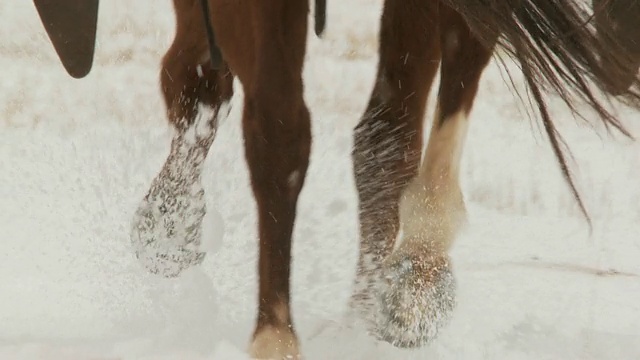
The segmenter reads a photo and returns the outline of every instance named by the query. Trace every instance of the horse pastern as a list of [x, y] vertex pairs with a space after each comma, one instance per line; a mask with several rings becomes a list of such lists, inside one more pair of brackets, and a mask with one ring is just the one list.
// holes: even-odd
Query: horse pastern
[[290, 326], [282, 328], [278, 328], [273, 326], [265, 326], [256, 333], [250, 347], [249, 352], [250, 356], [254, 359], [265, 360], [303, 360], [299, 350], [297, 338]]

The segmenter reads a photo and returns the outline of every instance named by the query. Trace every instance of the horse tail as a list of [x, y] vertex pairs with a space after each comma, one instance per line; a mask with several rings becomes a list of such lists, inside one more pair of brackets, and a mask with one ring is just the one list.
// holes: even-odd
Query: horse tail
[[[575, 115], [585, 119], [577, 105], [582, 102], [595, 111], [607, 130], [614, 128], [627, 137], [632, 137], [622, 124], [603, 105], [603, 100], [596, 98], [596, 89], [605, 96], [605, 100], [611, 100], [614, 96], [619, 100], [635, 108], [640, 108], [640, 80], [637, 75], [637, 64], [629, 53], [623, 50], [610, 28], [596, 27], [592, 11], [587, 8], [584, 0], [439, 0], [444, 4], [454, 9], [463, 16], [476, 36], [488, 45], [496, 44], [510, 56], [519, 62], [526, 84], [535, 102], [545, 130], [563, 174], [582, 212], [591, 226], [591, 222], [583, 202], [577, 190], [560, 144], [565, 145], [549, 114], [547, 103], [547, 94], [554, 91]], [[632, 81], [621, 74], [632, 74]], [[593, 11], [605, 11], [602, 7]]]

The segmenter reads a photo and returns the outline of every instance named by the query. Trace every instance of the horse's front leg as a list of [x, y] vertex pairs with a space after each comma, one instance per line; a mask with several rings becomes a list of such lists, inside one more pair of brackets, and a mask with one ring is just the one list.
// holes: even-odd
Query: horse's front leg
[[176, 1], [177, 29], [173, 43], [163, 58], [160, 76], [163, 93], [169, 120], [176, 130], [171, 146], [170, 153], [159, 174], [155, 177], [147, 194], [139, 205], [133, 222], [131, 239], [137, 256], [149, 271], [168, 277], [177, 276], [181, 271], [202, 261], [205, 254], [199, 250], [202, 222], [206, 209], [201, 177], [203, 164], [214, 139], [219, 119], [227, 116], [230, 109], [229, 103], [233, 93], [233, 77], [225, 63], [221, 70], [212, 69], [209, 57], [209, 49], [205, 31], [202, 10], [196, 1]]
[[301, 354], [290, 311], [290, 282], [292, 235], [295, 221], [298, 197], [304, 182], [309, 161], [311, 142], [310, 114], [304, 100], [302, 72], [306, 48], [308, 5], [306, 0], [273, 0], [269, 1], [226, 2], [220, 6], [218, 14], [229, 11], [231, 17], [237, 18], [247, 14], [243, 27], [233, 27], [234, 36], [225, 37], [226, 32], [221, 32], [220, 45], [227, 50], [229, 64], [238, 75], [245, 91], [243, 118], [242, 122], [246, 157], [249, 169], [252, 189], [257, 203], [259, 247], [258, 271], [259, 275], [258, 306], [257, 320], [250, 350], [252, 356], [259, 359], [297, 359]]

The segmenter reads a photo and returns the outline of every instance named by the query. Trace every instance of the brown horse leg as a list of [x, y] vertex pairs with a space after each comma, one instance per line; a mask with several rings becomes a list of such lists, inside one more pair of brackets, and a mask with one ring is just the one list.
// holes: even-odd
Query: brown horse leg
[[354, 132], [354, 147], [353, 154], [354, 172], [360, 205], [360, 252], [354, 289], [350, 307], [358, 312], [361, 317], [374, 323], [368, 324], [370, 328], [384, 330], [385, 325], [378, 326], [378, 284], [382, 271], [383, 260], [391, 253], [399, 228], [399, 199], [404, 188], [417, 173], [422, 147], [423, 121], [427, 99], [440, 61], [439, 27], [437, 21], [438, 1], [385, 0], [380, 33], [379, 60], [377, 78], [367, 109]]
[[[271, 0], [273, 1], [229, 2], [213, 2], [214, 21], [220, 45], [232, 69], [237, 73], [244, 88], [243, 130], [245, 141], [245, 153], [250, 173], [250, 178], [257, 205], [259, 234], [259, 285], [257, 321], [250, 352], [253, 357], [267, 359], [298, 358], [299, 352], [298, 345], [290, 314], [290, 284], [291, 244], [298, 196], [303, 186], [309, 159], [311, 140], [310, 115], [304, 100], [302, 72], [306, 48], [308, 5], [307, 0]], [[232, 26], [240, 17], [245, 22], [239, 26]]]
[[221, 70], [213, 70], [210, 63], [208, 46], [203, 21], [203, 16], [197, 1], [175, 1], [177, 29], [173, 43], [163, 58], [160, 77], [169, 120], [176, 130], [169, 155], [161, 171], [153, 181], [150, 189], [138, 208], [132, 230], [132, 240], [138, 257], [149, 271], [169, 277], [176, 276], [183, 270], [202, 261], [204, 253], [198, 251], [201, 233], [201, 225], [205, 212], [204, 192], [200, 179], [203, 164], [214, 138], [219, 118], [227, 115], [229, 110], [228, 104], [233, 94], [233, 77], [226, 66]]
[[491, 58], [492, 48], [488, 48], [473, 37], [463, 18], [451, 9], [441, 5], [440, 12], [440, 39], [442, 56], [441, 77], [437, 107], [426, 150], [417, 175], [406, 188], [401, 197], [399, 210], [402, 236], [397, 247], [385, 261], [379, 291], [380, 307], [378, 331], [382, 337], [396, 346], [407, 347], [421, 346], [436, 337], [440, 328], [447, 324], [455, 305], [455, 280], [451, 272], [448, 251], [466, 217], [464, 202], [459, 183], [460, 162], [468, 125], [468, 118], [478, 87], [481, 74]]

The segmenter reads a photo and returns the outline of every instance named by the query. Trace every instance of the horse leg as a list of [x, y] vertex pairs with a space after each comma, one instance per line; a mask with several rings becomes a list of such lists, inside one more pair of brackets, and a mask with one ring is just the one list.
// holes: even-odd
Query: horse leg
[[[470, 110], [480, 76], [492, 53], [472, 38], [463, 20], [448, 8], [424, 4], [425, 9], [416, 9], [390, 0], [386, 1], [382, 21], [378, 80], [368, 110], [355, 133], [354, 167], [360, 200], [361, 242], [360, 257], [352, 306], [358, 307], [376, 336], [400, 347], [420, 346], [436, 336], [439, 328], [446, 324], [453, 309], [453, 277], [449, 269], [447, 251], [464, 216], [464, 207], [458, 181], [458, 169], [466, 127], [466, 116]], [[438, 108], [424, 159], [418, 171], [421, 145], [421, 124], [426, 98], [441, 51], [442, 63]], [[435, 24], [421, 19], [415, 20], [418, 14], [427, 15], [429, 19], [442, 19]], [[428, 64], [432, 64], [430, 77], [420, 76]], [[394, 241], [400, 229], [402, 233], [399, 246], [394, 251]], [[406, 53], [414, 62], [396, 60]], [[412, 36], [418, 29], [423, 36]], [[414, 20], [418, 27], [411, 28]]]
[[369, 327], [383, 331], [386, 325], [378, 325], [378, 285], [382, 271], [383, 260], [391, 253], [399, 228], [399, 202], [402, 192], [410, 180], [416, 175], [421, 155], [423, 125], [426, 103], [440, 60], [439, 26], [437, 20], [438, 2], [425, 1], [385, 0], [381, 22], [377, 79], [366, 110], [354, 132], [353, 160], [355, 180], [359, 198], [360, 248], [356, 277], [350, 308], [357, 311], [359, 316], [369, 321]]
[[[309, 160], [311, 141], [310, 114], [304, 100], [302, 72], [306, 47], [308, 6], [307, 0], [252, 1], [253, 52], [251, 68], [238, 72], [245, 91], [243, 119], [243, 131], [245, 139], [245, 153], [250, 173], [250, 178], [257, 205], [259, 233], [259, 284], [257, 321], [250, 352], [253, 357], [264, 359], [298, 358], [300, 354], [290, 312], [290, 286], [291, 244], [298, 197], [304, 182]], [[245, 57], [230, 55], [230, 63], [235, 70], [234, 64]], [[225, 44], [226, 39], [221, 39], [221, 44]]]
[[440, 44], [442, 56], [441, 77], [437, 107], [426, 150], [417, 175], [402, 193], [399, 210], [402, 235], [398, 245], [384, 263], [379, 290], [380, 311], [378, 323], [378, 333], [389, 342], [399, 347], [415, 347], [420, 346], [435, 338], [440, 330], [448, 321], [455, 305], [455, 280], [451, 271], [448, 251], [467, 216], [459, 182], [460, 162], [468, 125], [468, 116], [473, 104], [482, 72], [490, 60], [493, 50], [480, 43], [471, 33], [464, 19], [449, 7], [440, 6]]
[[174, 0], [177, 19], [177, 30], [173, 43], [163, 58], [160, 79], [169, 121], [176, 130], [169, 155], [160, 172], [153, 181], [147, 194], [139, 206], [134, 219], [132, 230], [132, 240], [137, 256], [149, 271], [168, 277], [177, 276], [181, 271], [202, 261], [205, 254], [199, 251], [202, 220], [206, 212], [203, 188], [201, 184], [202, 166], [215, 136], [218, 120], [228, 115], [230, 100], [233, 94], [233, 76], [225, 65], [220, 71], [211, 68], [207, 39], [203, 23], [203, 16], [198, 2]]

